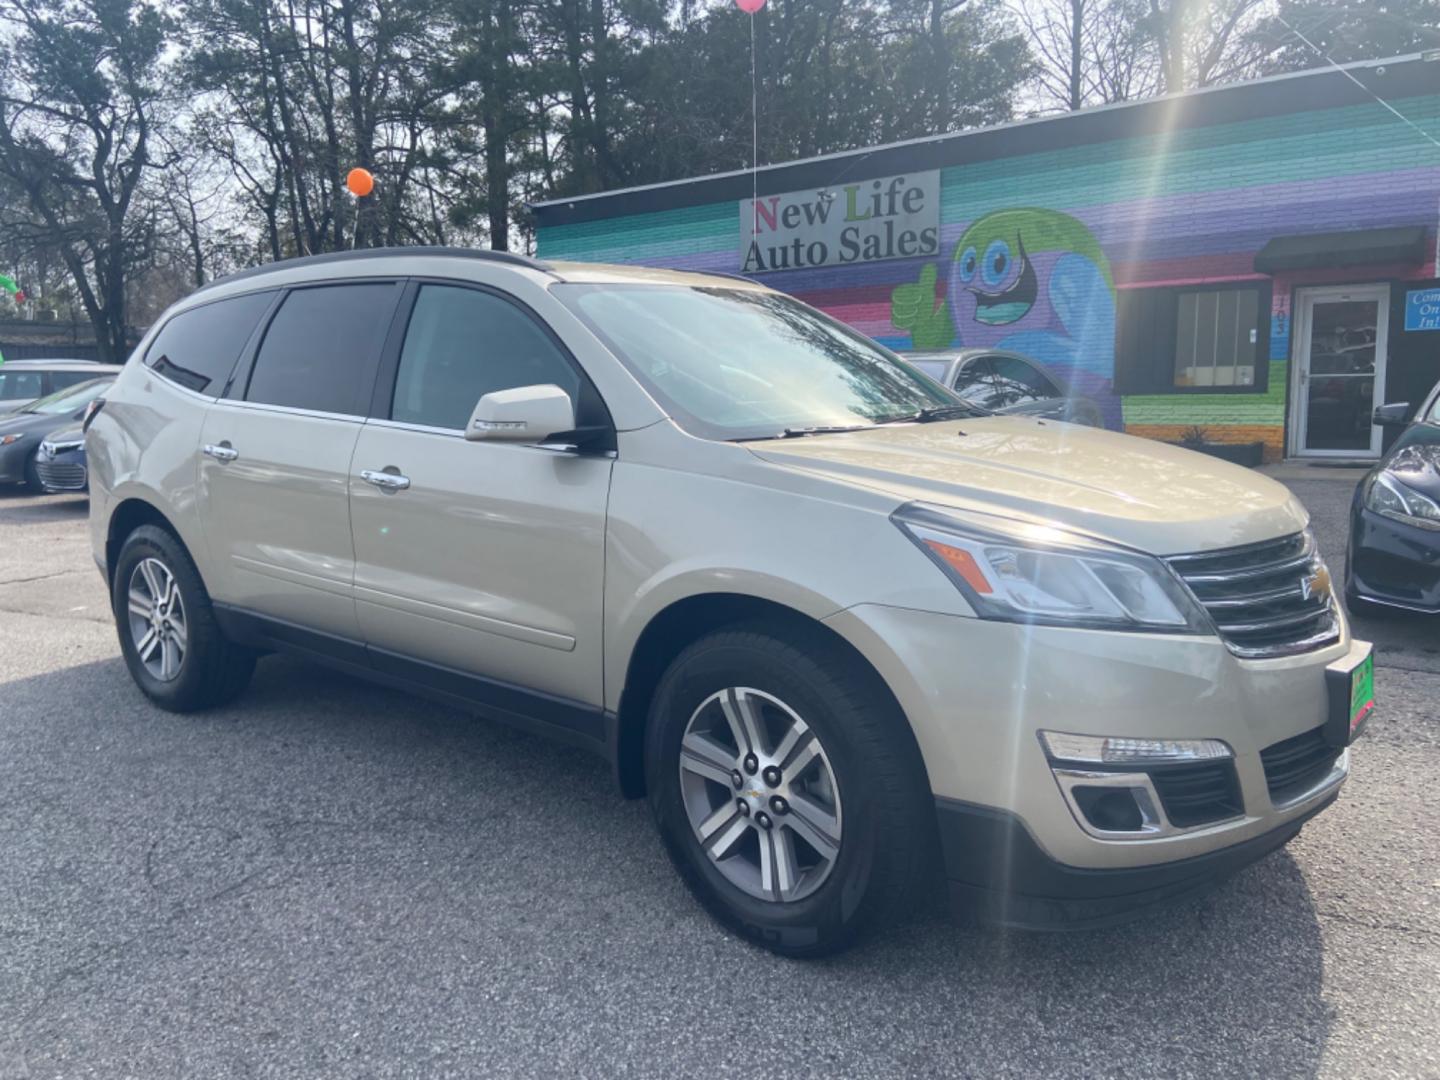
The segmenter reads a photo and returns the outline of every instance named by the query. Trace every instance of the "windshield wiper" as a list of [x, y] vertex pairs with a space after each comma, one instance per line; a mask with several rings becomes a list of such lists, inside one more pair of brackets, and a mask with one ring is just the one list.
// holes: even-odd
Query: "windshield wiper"
[[975, 405], [964, 403], [923, 408], [914, 412], [877, 419], [876, 424], [889, 424], [909, 422], [925, 423], [962, 418], [970, 418], [988, 415], [986, 411]]
[[796, 428], [786, 428], [774, 438], [796, 438], [817, 435], [852, 432], [865, 429], [874, 425], [837, 425], [827, 426], [822, 425]]
[[951, 405], [931, 407], [907, 413], [879, 418], [870, 424], [850, 425], [821, 425], [786, 428], [775, 434], [752, 436], [729, 440], [734, 442], [800, 438], [802, 437], [869, 430], [879, 426], [901, 423], [916, 422], [922, 423], [966, 417], [989, 415], [986, 411], [971, 404], [958, 403]]
[[773, 434], [768, 434], [747, 436], [726, 440], [732, 442], [765, 441], [780, 439], [790, 439], [818, 435], [852, 432], [872, 428], [873, 424], [863, 425], [839, 425], [829, 426], [823, 425], [789, 428]]

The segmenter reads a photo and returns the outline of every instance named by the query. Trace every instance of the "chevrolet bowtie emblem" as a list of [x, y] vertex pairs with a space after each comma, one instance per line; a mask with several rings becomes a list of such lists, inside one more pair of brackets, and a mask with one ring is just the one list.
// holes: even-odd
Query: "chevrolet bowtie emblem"
[[1303, 599], [1307, 600], [1315, 596], [1322, 595], [1330, 589], [1331, 581], [1330, 573], [1325, 566], [1321, 565], [1314, 570], [1311, 574], [1301, 579], [1300, 586]]

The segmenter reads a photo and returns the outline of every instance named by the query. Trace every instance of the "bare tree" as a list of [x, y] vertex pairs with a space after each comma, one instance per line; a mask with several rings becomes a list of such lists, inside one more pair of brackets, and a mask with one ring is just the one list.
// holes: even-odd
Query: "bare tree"
[[1158, 84], [1158, 55], [1153, 38], [1144, 29], [1148, 17], [1147, 0], [1023, 0], [1015, 6], [1040, 66], [1034, 87], [1045, 106], [1071, 111], [1087, 106], [1144, 97], [1155, 92]]
[[1031, 46], [1039, 61], [1040, 69], [1036, 80], [1043, 97], [1060, 108], [1073, 111], [1087, 105], [1086, 80], [1088, 62], [1086, 50], [1089, 24], [1094, 20], [1094, 9], [1101, 0], [1031, 0], [1018, 6], [1019, 16], [1030, 37]]
[[1091, 63], [1087, 83], [1094, 100], [1104, 103], [1142, 99], [1160, 93], [1162, 76], [1154, 44], [1145, 29], [1146, 0], [1109, 0], [1096, 10], [1090, 49]]
[[1146, 27], [1158, 50], [1163, 92], [1172, 93], [1247, 77], [1257, 72], [1263, 53], [1256, 43], [1253, 31], [1260, 21], [1268, 0], [1150, 0]]
[[105, 359], [119, 361], [128, 351], [125, 284], [131, 269], [147, 262], [153, 249], [154, 219], [139, 193], [152, 167], [162, 167], [153, 130], [165, 90], [164, 42], [169, 23], [159, 11], [131, 0], [7, 0], [0, 12], [11, 38], [0, 50], [0, 169], [48, 233], [48, 242], [63, 262]]

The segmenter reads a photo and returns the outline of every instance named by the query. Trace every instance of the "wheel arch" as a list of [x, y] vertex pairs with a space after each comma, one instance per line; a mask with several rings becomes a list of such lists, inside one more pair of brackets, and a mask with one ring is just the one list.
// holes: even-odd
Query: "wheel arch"
[[194, 554], [192, 547], [167, 515], [151, 501], [142, 497], [131, 495], [120, 500], [109, 515], [105, 543], [105, 574], [107, 583], [113, 588], [116, 562], [126, 539], [138, 528], [144, 525], [154, 525], [170, 533], [184, 547], [193, 560]]
[[[611, 750], [617, 782], [625, 798], [640, 798], [646, 794], [643, 757], [648, 716], [653, 695], [666, 669], [685, 648], [705, 635], [738, 624], [764, 623], [778, 627], [801, 628], [846, 652], [856, 665], [895, 706], [898, 715], [905, 716], [897, 698], [876, 668], [854, 643], [819, 619], [777, 601], [743, 593], [711, 592], [695, 594], [676, 600], [652, 616], [639, 635], [629, 657], [618, 707], [611, 721]], [[907, 720], [905, 726], [917, 764], [924, 768], [920, 747]]]

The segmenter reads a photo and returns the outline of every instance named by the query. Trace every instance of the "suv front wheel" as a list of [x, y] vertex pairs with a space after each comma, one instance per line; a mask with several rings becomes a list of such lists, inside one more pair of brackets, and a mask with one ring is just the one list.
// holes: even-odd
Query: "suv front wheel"
[[220, 704], [236, 696], [249, 681], [256, 662], [256, 654], [227, 640], [221, 631], [200, 575], [184, 546], [170, 532], [150, 524], [136, 529], [126, 540], [117, 559], [112, 590], [112, 605], [123, 655], [134, 681], [153, 702], [169, 711], [186, 712]]
[[817, 629], [757, 626], [716, 632], [690, 645], [672, 664], [655, 692], [647, 734], [646, 771], [652, 809], [669, 855], [692, 892], [715, 917], [737, 932], [778, 953], [801, 956], [831, 953], [891, 918], [922, 889], [933, 849], [933, 806], [914, 742], [894, 701], [839, 645]]

